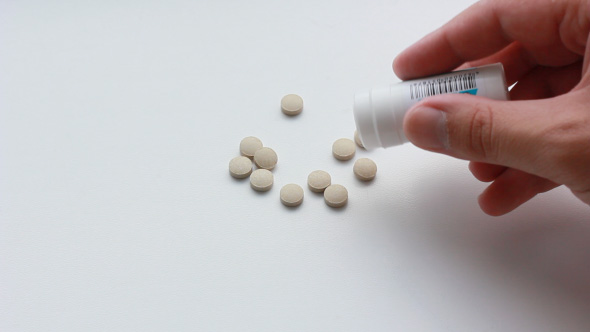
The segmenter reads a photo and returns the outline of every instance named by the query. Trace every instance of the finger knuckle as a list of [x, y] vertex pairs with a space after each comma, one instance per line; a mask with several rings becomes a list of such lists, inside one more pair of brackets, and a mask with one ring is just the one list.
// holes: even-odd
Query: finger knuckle
[[496, 148], [494, 142], [494, 124], [493, 126], [494, 119], [493, 110], [489, 106], [480, 104], [475, 106], [475, 110], [472, 114], [469, 124], [468, 132], [467, 149], [473, 154], [481, 156], [484, 159], [491, 159], [495, 158], [496, 152]]

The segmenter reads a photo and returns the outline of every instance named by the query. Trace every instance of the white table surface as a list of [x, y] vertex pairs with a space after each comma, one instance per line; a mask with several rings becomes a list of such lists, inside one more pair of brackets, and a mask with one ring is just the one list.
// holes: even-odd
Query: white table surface
[[[370, 156], [379, 166], [378, 177], [370, 184], [359, 183], [352, 174], [352, 162], [337, 162], [331, 155], [331, 143], [339, 137], [351, 137], [354, 130], [351, 102], [355, 90], [398, 81], [391, 69], [391, 61], [400, 51], [468, 6], [473, 1], [332, 1], [49, 1], [0, 2], [0, 331], [590, 331], [590, 209], [563, 188], [541, 195], [505, 217], [491, 218], [480, 212], [475, 199], [485, 186], [470, 175], [466, 162], [426, 152], [410, 145], [372, 152], [358, 151], [357, 157]], [[241, 138], [256, 135], [280, 155], [273, 190], [262, 195], [251, 191], [248, 182], [229, 177], [227, 162], [237, 154]], [[316, 168], [330, 171], [334, 182], [349, 187], [350, 204], [340, 211], [328, 208], [321, 197], [305, 189], [305, 202], [297, 209], [287, 209], [279, 203], [279, 187], [291, 181], [305, 186], [307, 174]], [[296, 92], [305, 99], [305, 111], [295, 119], [284, 116], [278, 108], [281, 96]]]

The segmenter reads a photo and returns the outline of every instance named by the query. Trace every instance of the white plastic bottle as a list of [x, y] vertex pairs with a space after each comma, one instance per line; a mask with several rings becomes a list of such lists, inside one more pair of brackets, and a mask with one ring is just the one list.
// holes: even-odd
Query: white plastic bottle
[[354, 99], [354, 116], [359, 137], [365, 148], [372, 149], [379, 147], [388, 147], [402, 144], [408, 141], [403, 131], [403, 120], [406, 113], [409, 108], [423, 99], [430, 96], [451, 93], [467, 93], [499, 100], [508, 100], [508, 91], [502, 63], [497, 63], [489, 65], [457, 71], [445, 74], [402, 82], [357, 93]]

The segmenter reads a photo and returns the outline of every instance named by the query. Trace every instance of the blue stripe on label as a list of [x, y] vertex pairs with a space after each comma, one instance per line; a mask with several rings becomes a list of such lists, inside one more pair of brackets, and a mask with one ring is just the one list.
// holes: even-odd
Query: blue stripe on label
[[467, 90], [458, 92], [461, 93], [465, 93], [474, 95], [478, 95], [477, 94], [478, 89], [476, 88], [474, 89]]

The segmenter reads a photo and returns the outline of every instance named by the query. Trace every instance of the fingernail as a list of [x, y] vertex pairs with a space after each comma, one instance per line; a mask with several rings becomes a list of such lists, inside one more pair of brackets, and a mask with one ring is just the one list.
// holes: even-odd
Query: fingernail
[[446, 113], [430, 107], [416, 107], [408, 113], [408, 123], [406, 127], [408, 132], [406, 134], [410, 140], [416, 145], [423, 148], [434, 149], [448, 149], [449, 145], [448, 134], [446, 123]]

